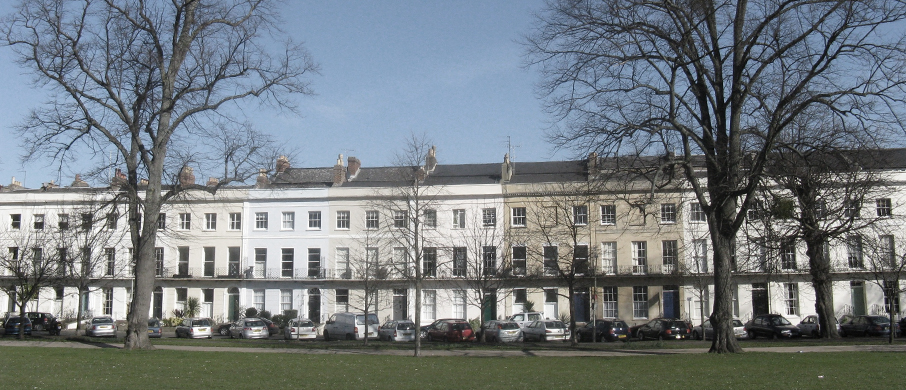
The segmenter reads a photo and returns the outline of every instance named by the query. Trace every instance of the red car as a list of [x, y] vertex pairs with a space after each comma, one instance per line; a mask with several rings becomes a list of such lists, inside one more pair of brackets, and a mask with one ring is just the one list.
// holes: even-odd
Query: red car
[[430, 340], [436, 340], [448, 342], [475, 341], [475, 334], [471, 326], [467, 321], [459, 320], [447, 320], [439, 323], [433, 328], [428, 331], [427, 338]]

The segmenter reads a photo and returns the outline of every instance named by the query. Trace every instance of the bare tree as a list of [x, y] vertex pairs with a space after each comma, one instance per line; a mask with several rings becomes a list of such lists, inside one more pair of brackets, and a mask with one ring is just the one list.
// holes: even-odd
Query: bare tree
[[539, 18], [537, 30], [527, 38], [530, 62], [539, 66], [545, 80], [540, 89], [556, 118], [564, 125], [551, 135], [556, 145], [582, 151], [595, 150], [604, 155], [639, 153], [654, 155], [679, 151], [676, 162], [706, 215], [713, 249], [715, 303], [711, 319], [716, 331], [710, 352], [721, 353], [742, 351], [732, 332], [731, 248], [764, 175], [764, 166], [779, 137], [790, 131], [791, 122], [815, 105], [833, 115], [882, 133], [900, 120], [905, 43], [898, 34], [883, 34], [885, 30], [898, 31], [906, 14], [906, 4], [896, 1], [854, 1], [832, 0], [812, 2], [716, 1], [554, 0]]
[[[437, 222], [438, 197], [444, 190], [437, 186], [426, 185], [425, 181], [437, 165], [434, 147], [422, 137], [412, 135], [407, 141], [404, 148], [397, 156], [397, 164], [387, 171], [388, 187], [379, 189], [372, 207], [383, 221], [377, 227], [386, 241], [386, 245], [392, 248], [392, 259], [390, 268], [393, 275], [403, 278], [414, 288], [415, 295], [414, 310], [414, 320], [417, 330], [421, 328], [422, 296], [423, 286], [426, 278], [433, 278], [437, 276], [438, 263], [437, 248], [441, 247], [439, 238], [433, 228]], [[421, 337], [416, 337], [414, 348], [414, 356], [420, 356], [421, 346]]]
[[131, 277], [131, 261], [125, 262], [117, 259], [117, 248], [122, 248], [122, 243], [127, 237], [122, 216], [123, 207], [117, 203], [116, 193], [108, 195], [93, 193], [88, 195], [85, 205], [71, 210], [65, 226], [58, 226], [58, 270], [61, 280], [65, 285], [77, 287], [79, 309], [76, 311], [77, 331], [83, 328], [81, 322], [85, 314], [82, 310], [86, 292], [106, 287], [117, 278]]
[[[389, 274], [390, 266], [381, 253], [387, 250], [379, 236], [379, 232], [365, 229], [361, 237], [354, 239], [357, 245], [349, 252], [348, 272], [351, 279], [356, 281], [362, 293], [354, 307], [358, 310], [362, 310], [368, 323], [369, 314], [377, 313], [379, 309], [379, 289], [384, 286]], [[363, 340], [364, 345], [368, 344], [367, 333]], [[369, 328], [366, 323], [366, 334]]]
[[[509, 297], [509, 288], [513, 281], [512, 263], [505, 249], [507, 241], [500, 223], [497, 220], [497, 207], [483, 207], [473, 212], [473, 217], [464, 221], [465, 229], [460, 229], [458, 237], [452, 237], [452, 277], [461, 279], [465, 287], [462, 298], [467, 305], [476, 307], [479, 311], [479, 319], [482, 324], [488, 308], [495, 307]], [[481, 342], [486, 342], [486, 332], [481, 332]]]
[[[56, 247], [56, 240], [53, 234], [42, 227], [41, 229], [28, 229], [12, 230], [4, 232], [4, 241], [9, 244], [8, 251], [0, 253], [0, 268], [8, 277], [6, 283], [0, 284], [0, 288], [14, 301], [19, 311], [19, 318], [25, 318], [27, 304], [37, 298], [42, 289], [53, 285], [59, 278], [58, 268], [60, 264], [58, 257], [59, 253], [46, 249]], [[25, 322], [20, 320], [18, 338], [23, 340]]]
[[865, 234], [861, 235], [863, 248], [867, 256], [865, 264], [867, 281], [876, 285], [882, 290], [884, 298], [884, 305], [883, 310], [891, 322], [889, 339], [889, 343], [893, 343], [896, 331], [897, 316], [900, 311], [900, 297], [906, 290], [901, 284], [903, 277], [906, 272], [906, 255], [897, 253], [895, 242], [904, 238], [898, 237], [893, 233], [902, 226], [903, 218], [891, 214], [862, 230]]
[[[846, 128], [837, 131], [821, 130], [819, 125], [813, 121], [808, 124], [810, 129], [797, 133], [797, 139], [779, 141], [766, 170], [768, 180], [760, 191], [770, 206], [751, 227], [750, 231], [756, 231], [766, 244], [781, 252], [781, 256], [774, 257], [782, 261], [789, 255], [783, 250], [801, 240], [805, 244], [811, 283], [815, 291], [815, 309], [818, 316], [821, 338], [837, 338], [832, 286], [833, 265], [828, 248], [831, 242], [839, 241], [875, 223], [877, 218], [869, 215], [861, 216], [860, 207], [871, 194], [877, 195], [885, 180], [883, 173], [875, 168], [889, 164], [888, 155], [875, 149], [865, 149], [852, 142], [844, 144]], [[777, 264], [776, 269], [789, 269], [788, 264]]]
[[567, 293], [558, 295], [565, 297], [569, 303], [569, 326], [571, 343], [577, 344], [576, 333], [576, 316], [574, 300], [580, 287], [590, 287], [594, 270], [589, 260], [596, 257], [595, 246], [590, 244], [591, 231], [593, 224], [589, 223], [589, 206], [594, 204], [599, 192], [595, 182], [573, 183], [563, 183], [539, 185], [536, 191], [548, 195], [532, 204], [533, 210], [527, 214], [532, 216], [532, 220], [527, 222], [527, 229], [514, 231], [512, 239], [518, 243], [540, 243], [541, 245], [525, 245], [535, 252], [533, 257], [542, 259], [541, 269], [532, 270], [532, 274], [539, 278], [551, 277], [556, 278], [561, 285], [566, 287]]
[[[37, 85], [51, 88], [55, 95], [46, 106], [35, 110], [21, 129], [28, 156], [49, 156], [62, 164], [80, 154], [102, 159], [101, 153], [114, 150], [116, 158], [106, 162], [107, 166], [126, 165], [120, 189], [126, 197], [135, 267], [135, 286], [125, 342], [126, 349], [150, 349], [146, 329], [155, 276], [154, 246], [157, 235], [158, 217], [163, 204], [186, 188], [175, 178], [185, 161], [169, 164], [168, 151], [202, 149], [207, 145], [193, 136], [219, 118], [230, 118], [232, 113], [241, 113], [240, 105], [253, 100], [292, 110], [294, 105], [284, 95], [311, 94], [306, 77], [318, 69], [302, 46], [283, 40], [275, 27], [277, 16], [272, 2], [257, 0], [201, 1], [67, 0], [23, 0], [1, 26], [3, 43], [13, 47], [21, 65], [33, 71]], [[245, 180], [245, 168], [228, 171], [209, 192], [235, 180]]]

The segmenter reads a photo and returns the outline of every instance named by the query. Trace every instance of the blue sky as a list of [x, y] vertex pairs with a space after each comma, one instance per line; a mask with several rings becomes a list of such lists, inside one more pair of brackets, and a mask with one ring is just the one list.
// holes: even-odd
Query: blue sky
[[[300, 99], [302, 116], [267, 112], [249, 118], [257, 129], [271, 133], [302, 153], [291, 164], [296, 167], [332, 167], [339, 153], [358, 157], [366, 167], [393, 164], [393, 157], [409, 134], [425, 134], [436, 146], [440, 164], [500, 162], [507, 151], [507, 136], [513, 141], [515, 161], [541, 161], [573, 158], [566, 152], [555, 153], [543, 136], [551, 123], [533, 89], [540, 77], [534, 69], [524, 69], [523, 47], [517, 41], [532, 28], [532, 13], [542, 8], [543, 0], [511, 1], [290, 1], [284, 7], [285, 29], [294, 39], [303, 41], [321, 68], [321, 75], [312, 79], [316, 96]], [[0, 157], [0, 184], [7, 185], [13, 175], [31, 189], [53, 179], [67, 186], [79, 168], [77, 164], [58, 174], [47, 161], [30, 162], [27, 168], [19, 163], [20, 148], [12, 128], [28, 111], [48, 97], [28, 83], [29, 77], [13, 62], [11, 50], [0, 48], [0, 82], [5, 92], [0, 98], [0, 140], [9, 147]], [[6, 14], [10, 6], [2, 5], [0, 11]]]

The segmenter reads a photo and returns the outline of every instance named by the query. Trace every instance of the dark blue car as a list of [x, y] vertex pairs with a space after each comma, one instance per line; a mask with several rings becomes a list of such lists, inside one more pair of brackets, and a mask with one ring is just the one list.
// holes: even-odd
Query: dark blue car
[[6, 321], [5, 326], [5, 335], [18, 335], [19, 333], [20, 323], [24, 321], [25, 325], [23, 331], [25, 335], [31, 335], [32, 329], [32, 325], [30, 320], [26, 317], [11, 317]]

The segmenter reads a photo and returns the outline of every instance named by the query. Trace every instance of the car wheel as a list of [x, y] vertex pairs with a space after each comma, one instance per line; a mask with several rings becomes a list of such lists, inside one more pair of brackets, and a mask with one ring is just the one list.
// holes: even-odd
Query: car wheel
[[637, 332], [637, 337], [639, 341], [644, 341], [645, 339], [644, 333], [640, 331]]
[[812, 337], [817, 338], [821, 337], [820, 336], [820, 334], [818, 330], [817, 329], [812, 331]]
[[658, 341], [663, 341], [663, 335], [659, 334], [657, 338]]
[[847, 334], [845, 330], [841, 329], [839, 333], [841, 337], [847, 337]]
[[697, 332], [693, 332], [693, 339], [698, 340], [702, 340], [702, 338], [700, 334], [696, 331]]
[[221, 328], [220, 331], [220, 335], [225, 336], [226, 336], [230, 333], [228, 328]]
[[328, 332], [325, 330], [323, 334], [324, 340], [326, 341], [330, 341], [330, 339], [329, 332]]
[[772, 339], [774, 340], [778, 340], [779, 339], [779, 335], [777, 333], [773, 333], [772, 335]]
[[755, 339], [756, 337], [756, 335], [754, 331], [748, 331], [748, 338], [751, 339]]
[[346, 340], [355, 340], [355, 335], [354, 335], [350, 333], [346, 335]]
[[539, 335], [539, 341], [543, 342], [546, 341], [547, 341], [547, 339], [545, 335], [541, 335], [540, 337]]

